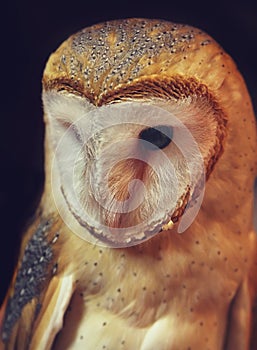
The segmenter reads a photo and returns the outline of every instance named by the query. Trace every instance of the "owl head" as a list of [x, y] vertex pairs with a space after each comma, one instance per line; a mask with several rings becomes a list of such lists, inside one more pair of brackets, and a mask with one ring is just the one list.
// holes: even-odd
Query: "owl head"
[[[249, 172], [245, 172], [239, 181], [241, 163], [236, 161], [240, 147], [254, 148], [256, 137], [250, 126], [252, 120], [248, 96], [241, 77], [231, 59], [213, 39], [197, 29], [191, 27], [158, 20], [130, 19], [107, 22], [84, 29], [66, 40], [49, 59], [43, 76], [43, 99], [46, 128], [46, 196], [53, 198], [57, 209], [66, 224], [78, 235], [92, 242], [117, 247], [135, 245], [167, 230], [176, 233], [185, 232], [195, 220], [200, 209], [208, 202], [215, 216], [217, 197], [221, 200], [225, 189], [221, 186], [227, 182], [249, 182]], [[233, 169], [236, 163], [239, 169]], [[253, 157], [251, 150], [248, 157]]]

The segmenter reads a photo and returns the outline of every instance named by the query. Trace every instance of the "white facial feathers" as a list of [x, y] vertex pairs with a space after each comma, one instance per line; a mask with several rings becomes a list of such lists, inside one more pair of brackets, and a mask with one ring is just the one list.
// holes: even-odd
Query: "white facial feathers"
[[[204, 182], [204, 159], [215, 140], [215, 119], [208, 108], [199, 109], [191, 99], [179, 103], [168, 101], [121, 102], [97, 107], [81, 97], [51, 91], [43, 93], [44, 108], [50, 131], [50, 139], [55, 155], [54, 176], [59, 176], [60, 180], [63, 202], [55, 204], [63, 208], [65, 205], [82, 227], [101, 240], [115, 246], [130, 245], [149, 238], [154, 234], [159, 232], [163, 224], [167, 222], [172, 215], [181, 208], [193, 193], [195, 187]], [[141, 138], [143, 129], [153, 131], [152, 138], [159, 138], [159, 140]], [[166, 143], [157, 147], [160, 137], [166, 138]], [[171, 132], [172, 137], [163, 131], [160, 135], [158, 127]], [[202, 144], [206, 155], [201, 152]], [[184, 225], [188, 226], [188, 218]], [[203, 115], [206, 111], [210, 115]]]

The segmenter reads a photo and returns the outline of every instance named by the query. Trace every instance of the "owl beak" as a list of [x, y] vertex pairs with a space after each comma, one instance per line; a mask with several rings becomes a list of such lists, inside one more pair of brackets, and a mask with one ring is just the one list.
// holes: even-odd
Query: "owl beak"
[[173, 228], [174, 224], [175, 223], [171, 220], [170, 219], [168, 223], [163, 225], [162, 227], [162, 231], [167, 231]]

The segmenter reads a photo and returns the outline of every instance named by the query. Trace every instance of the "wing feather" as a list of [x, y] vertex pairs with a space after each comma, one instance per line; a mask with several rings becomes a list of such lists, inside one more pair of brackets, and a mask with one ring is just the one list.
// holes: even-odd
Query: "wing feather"
[[33, 336], [30, 343], [30, 349], [46, 350], [50, 349], [57, 334], [60, 330], [62, 328], [64, 315], [67, 308], [70, 302], [73, 292], [73, 280], [71, 275], [60, 278], [57, 276], [53, 277], [48, 288], [44, 299], [43, 304], [37, 319], [35, 325], [33, 332]]

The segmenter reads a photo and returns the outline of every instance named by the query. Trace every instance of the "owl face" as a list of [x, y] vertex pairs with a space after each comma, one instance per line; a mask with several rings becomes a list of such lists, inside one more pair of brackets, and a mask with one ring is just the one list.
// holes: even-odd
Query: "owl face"
[[96, 107], [84, 98], [65, 92], [48, 91], [44, 93], [44, 107], [49, 122], [50, 138], [54, 154], [52, 176], [52, 181], [57, 207], [69, 225], [70, 214], [79, 224], [82, 230], [106, 244], [114, 246], [134, 245], [150, 238], [161, 231], [170, 220], [180, 225], [179, 232], [184, 231], [193, 221], [199, 209], [203, 197], [206, 169], [210, 149], [215, 146], [217, 124], [210, 108], [197, 105], [190, 99], [178, 102], [164, 102], [157, 99], [126, 101]]
[[[44, 85], [43, 98], [45, 117], [47, 129], [47, 144], [51, 154], [50, 160], [52, 171], [51, 183], [56, 206], [63, 219], [73, 232], [90, 241], [115, 247], [129, 246], [145, 241], [168, 227], [177, 232], [184, 232], [194, 220], [201, 205], [204, 193], [204, 185], [222, 151], [224, 135], [225, 118], [214, 98], [206, 87], [193, 78], [163, 73], [164, 67], [169, 68], [170, 45], [183, 55], [194, 37], [193, 30], [177, 25], [171, 28], [167, 22], [148, 21], [144, 23], [140, 20], [127, 20], [118, 22], [109, 22], [78, 33], [61, 46], [49, 61], [43, 80]], [[158, 42], [159, 50], [151, 49]], [[145, 59], [149, 70], [142, 65]], [[128, 67], [125, 74], [124, 67], [125, 62]], [[136, 29], [137, 36], [132, 36]], [[119, 39], [126, 36], [126, 41]], [[126, 76], [131, 71], [131, 78]]]

